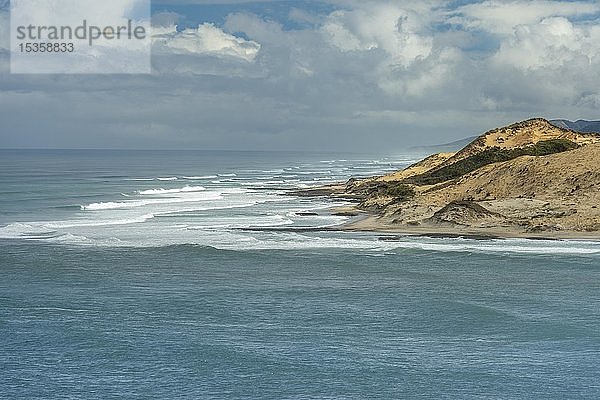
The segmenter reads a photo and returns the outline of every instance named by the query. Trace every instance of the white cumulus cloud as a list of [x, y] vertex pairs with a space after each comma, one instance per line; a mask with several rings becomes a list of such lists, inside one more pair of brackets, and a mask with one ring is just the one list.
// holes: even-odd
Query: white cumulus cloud
[[167, 27], [153, 27], [153, 33], [154, 45], [157, 50], [181, 54], [206, 54], [218, 56], [232, 57], [244, 60], [250, 62], [255, 59], [261, 47], [259, 43], [232, 35], [225, 32], [220, 28], [210, 23], [204, 23], [195, 28], [189, 28], [179, 32], [174, 25]]
[[376, 49], [381, 49], [389, 55], [392, 62], [406, 66], [418, 59], [426, 58], [432, 51], [432, 37], [425, 30], [423, 18], [412, 10], [403, 9], [400, 5], [392, 5], [388, 3], [357, 8], [353, 10], [342, 10], [331, 13], [324, 24], [322, 29], [328, 41], [343, 51], [362, 51]]
[[586, 25], [576, 26], [565, 17], [551, 17], [534, 24], [522, 25], [515, 27], [514, 35], [509, 39], [503, 42], [499, 50], [494, 56], [494, 62], [526, 70], [564, 66], [575, 68], [588, 67], [598, 63], [600, 51], [600, 30]]
[[549, 17], [575, 17], [594, 14], [600, 12], [600, 3], [596, 1], [567, 1], [545, 0], [486, 0], [462, 6], [450, 12], [451, 17], [448, 21], [460, 24], [468, 28], [476, 28], [493, 33], [512, 34], [515, 26], [538, 23]]

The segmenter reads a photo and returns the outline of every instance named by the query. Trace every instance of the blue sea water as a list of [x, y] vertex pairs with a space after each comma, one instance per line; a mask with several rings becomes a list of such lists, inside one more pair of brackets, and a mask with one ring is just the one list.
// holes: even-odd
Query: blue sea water
[[477, 240], [405, 237], [394, 241], [381, 240], [381, 234], [252, 230], [246, 228], [331, 226], [346, 221], [325, 211], [336, 203], [323, 199], [295, 198], [282, 190], [392, 171], [410, 163], [412, 156], [382, 157], [347, 155], [238, 152], [18, 151], [0, 150], [0, 398], [94, 398], [335, 399], [394, 398], [473, 399], [595, 399], [600, 398], [600, 243], [585, 241]]

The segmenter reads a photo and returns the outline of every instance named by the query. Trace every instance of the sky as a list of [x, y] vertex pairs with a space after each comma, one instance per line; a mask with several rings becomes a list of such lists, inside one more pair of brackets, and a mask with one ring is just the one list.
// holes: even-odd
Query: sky
[[152, 75], [21, 75], [9, 73], [8, 0], [0, 0], [0, 148], [87, 148], [285, 150], [373, 152], [391, 153], [414, 146], [444, 143], [482, 133], [493, 128], [532, 117], [600, 120], [600, 1], [505, 0], [468, 1], [402, 0], [247, 1], [153, 0], [153, 26]]

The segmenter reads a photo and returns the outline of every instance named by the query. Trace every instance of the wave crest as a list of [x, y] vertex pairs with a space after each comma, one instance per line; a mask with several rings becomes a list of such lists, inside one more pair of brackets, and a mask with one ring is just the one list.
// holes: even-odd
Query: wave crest
[[203, 191], [207, 189], [201, 186], [185, 186], [181, 188], [166, 189], [162, 188], [154, 189], [142, 190], [137, 192], [138, 194], [143, 195], [155, 195], [168, 194], [181, 193], [194, 192]]

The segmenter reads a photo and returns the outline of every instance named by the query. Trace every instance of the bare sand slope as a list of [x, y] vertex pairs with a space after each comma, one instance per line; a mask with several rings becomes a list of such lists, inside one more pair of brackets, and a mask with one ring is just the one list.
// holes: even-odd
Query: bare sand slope
[[488, 165], [462, 177], [453, 184], [425, 189], [419, 193], [415, 200], [434, 207], [441, 207], [455, 201], [470, 201], [478, 203], [487, 209], [505, 216], [510, 222], [535, 230], [545, 229], [584, 231], [598, 231], [600, 227], [600, 144], [589, 144], [572, 151], [541, 157], [524, 156], [507, 162]]

